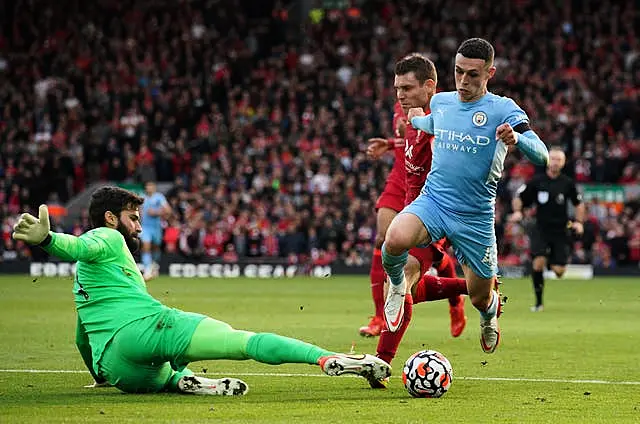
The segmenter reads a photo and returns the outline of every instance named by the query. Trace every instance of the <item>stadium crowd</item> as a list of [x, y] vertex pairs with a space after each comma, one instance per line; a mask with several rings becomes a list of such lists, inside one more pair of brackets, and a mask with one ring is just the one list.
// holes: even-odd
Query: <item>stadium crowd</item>
[[[236, 257], [279, 256], [325, 264], [340, 256], [352, 265], [370, 261], [375, 223], [374, 205], [394, 157], [374, 163], [363, 154], [369, 136], [390, 136], [393, 101], [393, 63], [404, 54], [415, 51], [427, 54], [437, 65], [440, 90], [453, 89], [452, 60], [459, 42], [471, 36], [483, 36], [495, 44], [498, 71], [489, 89], [514, 98], [528, 112], [534, 128], [546, 143], [561, 145], [569, 158], [565, 171], [580, 183], [640, 184], [640, 76], [639, 15], [632, 2], [572, 1], [535, 1], [494, 2], [489, 9], [480, 1], [358, 1], [343, 9], [323, 9], [320, 1], [301, 25], [287, 2], [231, 0], [55, 2], [21, 0], [0, 5], [0, 221], [2, 225], [1, 258], [29, 256], [29, 250], [12, 242], [9, 232], [19, 210], [34, 210], [40, 203], [63, 204], [94, 181], [139, 182], [150, 180], [175, 183], [167, 195], [174, 214], [166, 218], [164, 249], [194, 256]], [[608, 207], [599, 199], [589, 200], [587, 232], [576, 244], [572, 262], [612, 267], [640, 262], [640, 203], [632, 198], [621, 208]], [[509, 222], [510, 201], [516, 189], [539, 171], [515, 152], [508, 156], [495, 214], [502, 264], [518, 265], [527, 261], [528, 240], [524, 226]], [[88, 227], [87, 212], [69, 228], [58, 228], [78, 235]]]

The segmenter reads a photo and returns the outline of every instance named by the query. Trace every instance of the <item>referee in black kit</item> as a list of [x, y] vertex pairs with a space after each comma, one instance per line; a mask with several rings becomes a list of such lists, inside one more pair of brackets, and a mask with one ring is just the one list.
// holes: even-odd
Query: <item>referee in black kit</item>
[[[548, 263], [552, 271], [560, 278], [564, 274], [571, 249], [571, 230], [578, 236], [583, 234], [583, 224], [585, 216], [585, 207], [572, 179], [561, 173], [566, 161], [565, 153], [560, 147], [552, 147], [549, 151], [549, 161], [545, 174], [535, 175], [529, 183], [519, 188], [512, 202], [513, 213], [511, 217], [512, 221], [521, 221], [523, 208], [536, 206], [536, 223], [530, 234], [532, 260], [532, 277], [536, 300], [535, 306], [530, 309], [535, 312], [543, 311], [544, 270]], [[568, 215], [568, 200], [575, 206], [575, 219], [570, 221]]]

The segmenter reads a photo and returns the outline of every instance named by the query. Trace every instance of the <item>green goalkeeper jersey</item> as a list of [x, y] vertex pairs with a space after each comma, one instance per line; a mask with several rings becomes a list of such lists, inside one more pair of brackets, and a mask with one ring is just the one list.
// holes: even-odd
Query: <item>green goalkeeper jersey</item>
[[97, 366], [106, 346], [119, 329], [131, 322], [169, 309], [154, 298], [147, 292], [146, 284], [128, 247], [122, 234], [117, 230], [105, 227], [91, 230], [79, 237], [65, 234], [51, 232], [52, 241], [43, 248], [49, 253], [62, 259], [77, 262], [73, 291], [79, 317], [88, 335], [92, 353], [94, 370], [98, 370]]

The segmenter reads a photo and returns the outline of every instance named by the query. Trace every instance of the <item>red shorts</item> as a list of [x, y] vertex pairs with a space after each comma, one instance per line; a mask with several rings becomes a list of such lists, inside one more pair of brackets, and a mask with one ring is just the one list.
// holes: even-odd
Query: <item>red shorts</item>
[[419, 261], [421, 269], [421, 275], [423, 275], [430, 269], [434, 262], [439, 262], [442, 258], [445, 253], [443, 246], [446, 239], [442, 239], [425, 247], [416, 247], [410, 250], [409, 249], [409, 254], [414, 257]]
[[383, 208], [388, 208], [398, 212], [403, 211], [405, 204], [406, 191], [403, 182], [397, 180], [390, 175], [390, 177], [387, 182], [382, 193], [376, 203], [376, 210]]

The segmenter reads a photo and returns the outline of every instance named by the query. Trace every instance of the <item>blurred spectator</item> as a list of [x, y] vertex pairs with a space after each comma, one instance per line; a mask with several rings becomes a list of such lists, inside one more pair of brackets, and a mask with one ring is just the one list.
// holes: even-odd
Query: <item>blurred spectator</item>
[[204, 244], [205, 236], [205, 221], [200, 217], [195, 217], [188, 221], [185, 228], [180, 235], [179, 244], [179, 249], [182, 254], [190, 258], [195, 259], [203, 257], [206, 253]]
[[168, 219], [168, 224], [164, 230], [163, 237], [163, 241], [164, 251], [168, 253], [177, 253], [180, 239], [181, 226], [176, 216], [175, 215]]
[[589, 264], [590, 260], [584, 247], [581, 242], [575, 242], [574, 245], [572, 254], [570, 259], [570, 263], [575, 264]]
[[233, 244], [228, 244], [224, 253], [222, 256], [222, 258], [225, 262], [229, 263], [233, 263], [238, 261], [238, 255], [235, 250], [235, 248]]
[[365, 260], [362, 257], [358, 252], [357, 250], [352, 248], [348, 252], [345, 258], [345, 264], [348, 266], [361, 266], [365, 264]]
[[609, 247], [605, 245], [601, 250], [597, 251], [594, 256], [593, 263], [594, 266], [605, 268], [614, 268], [617, 266], [616, 261], [612, 258], [611, 251]]

